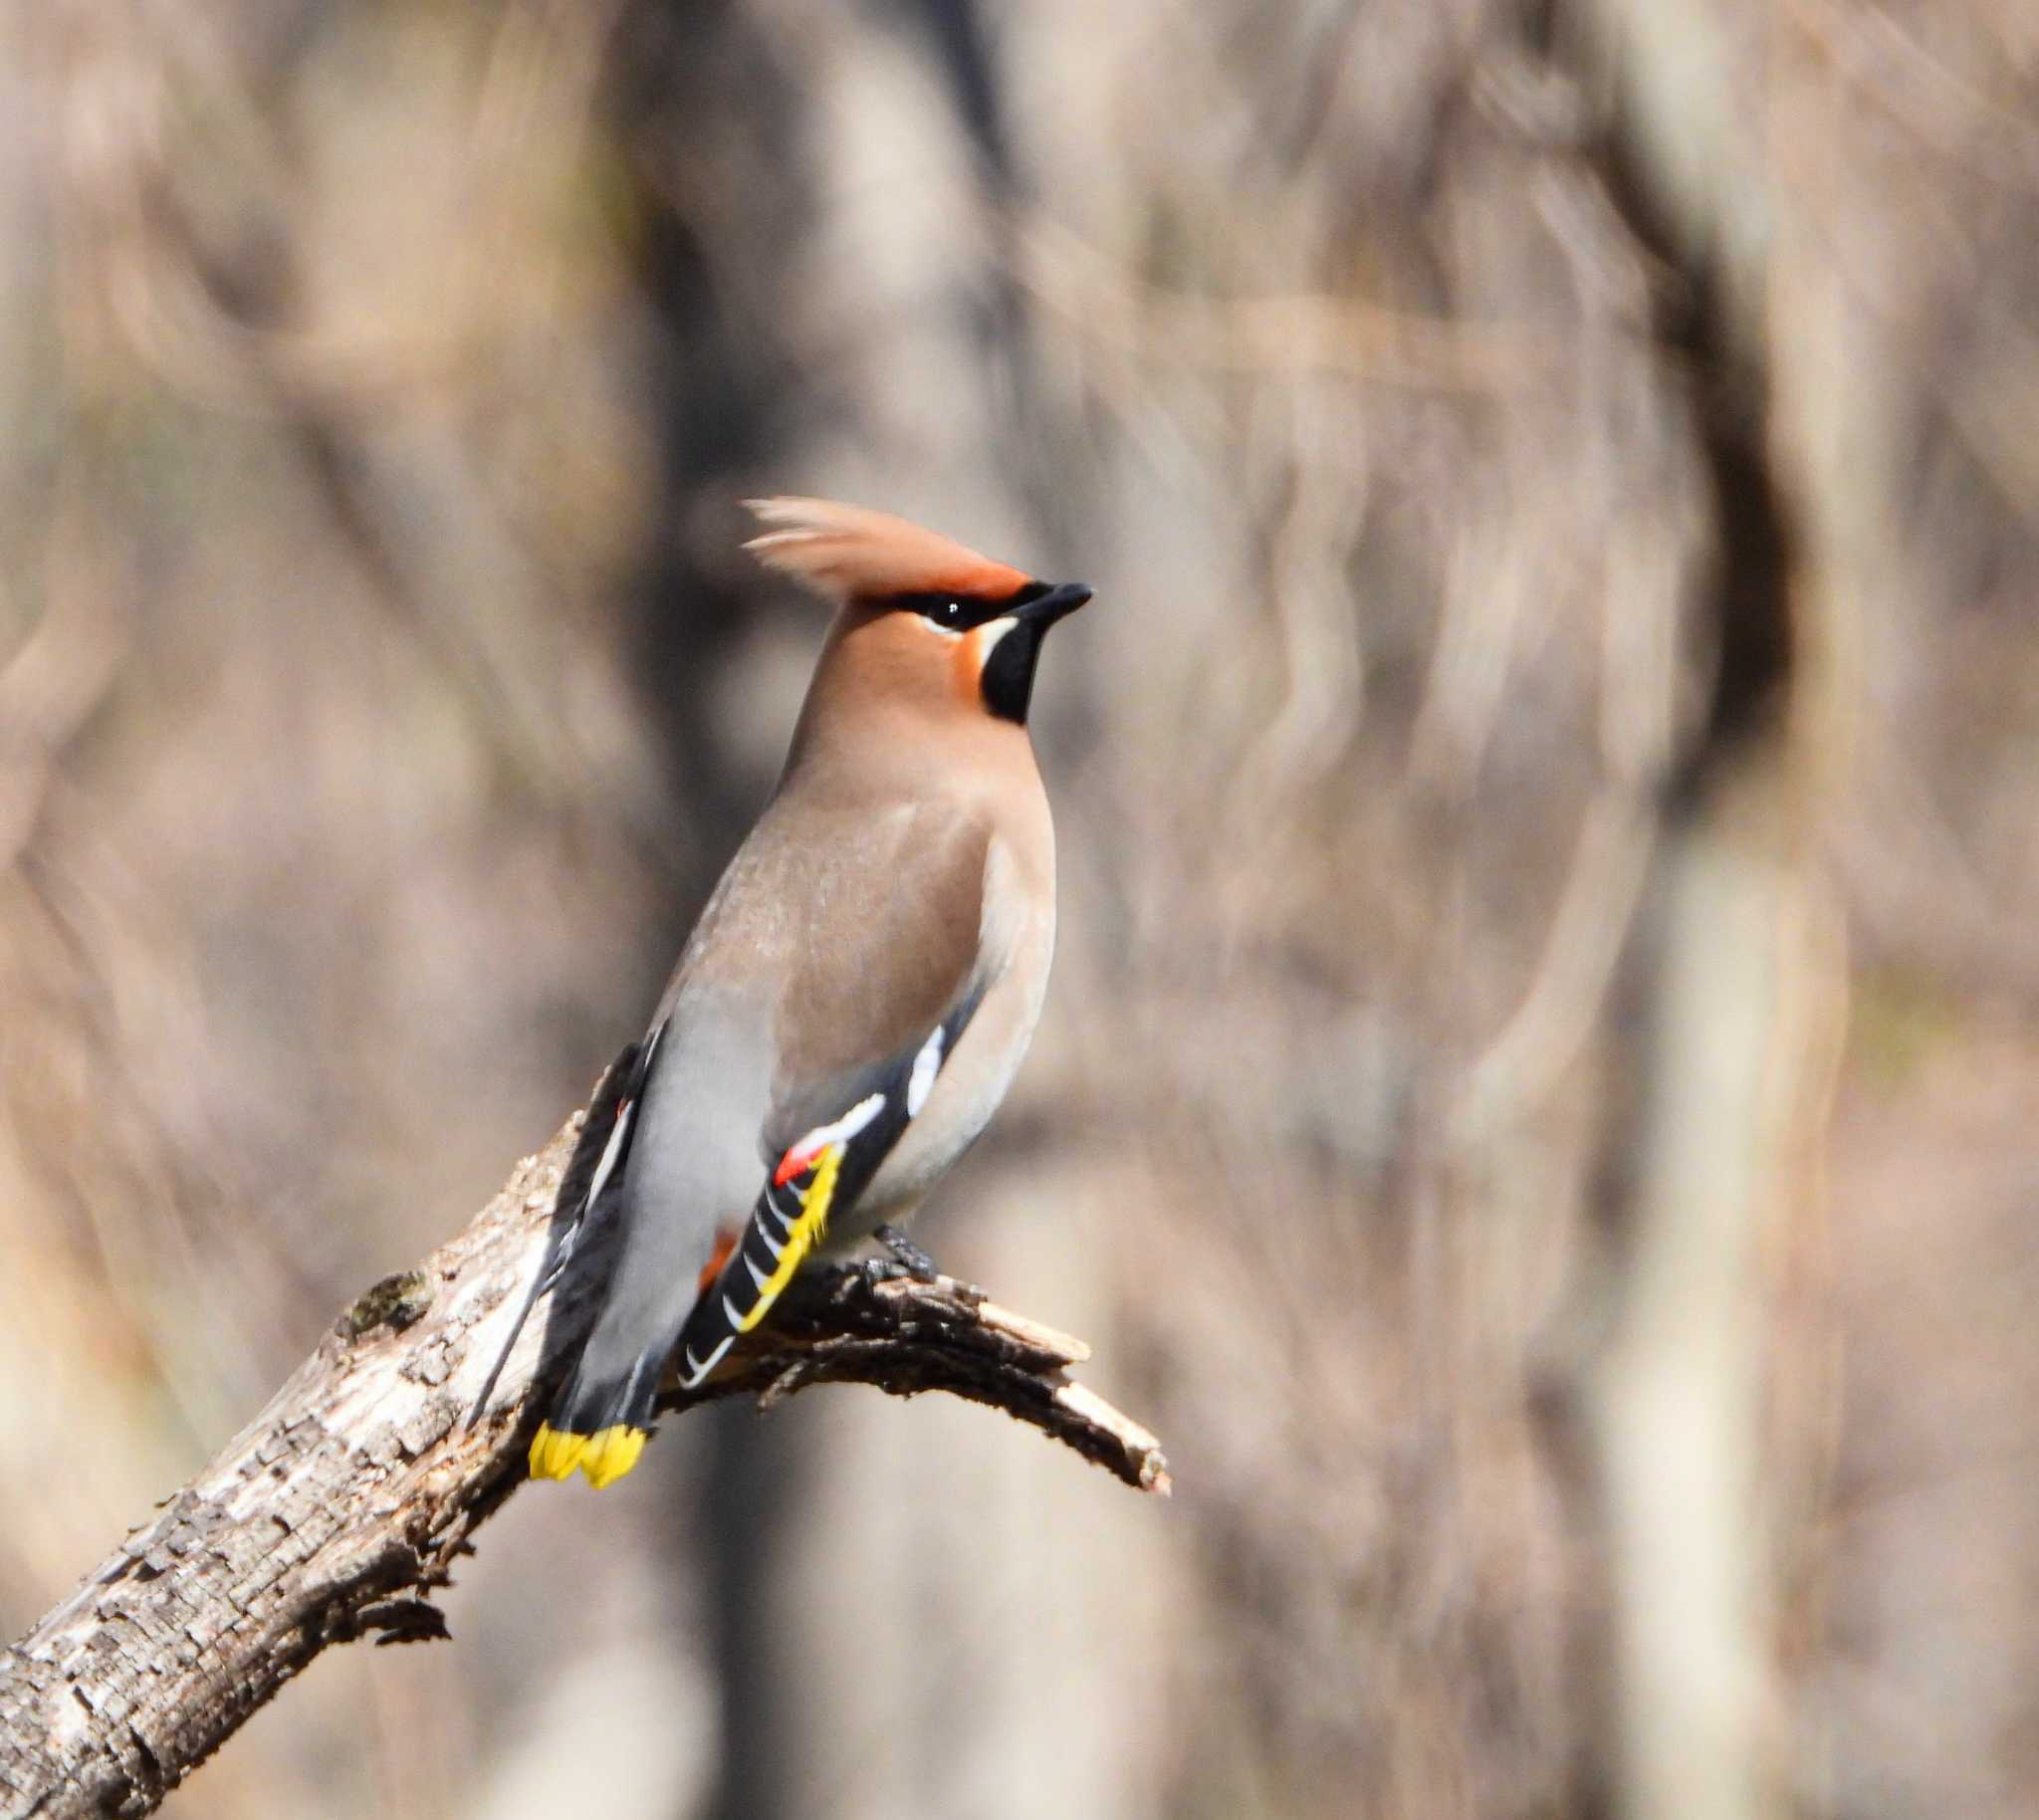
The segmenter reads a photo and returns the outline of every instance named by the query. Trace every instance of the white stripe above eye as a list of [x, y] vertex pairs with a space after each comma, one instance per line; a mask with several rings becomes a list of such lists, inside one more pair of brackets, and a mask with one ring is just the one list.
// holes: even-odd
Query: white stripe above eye
[[920, 1049], [912, 1066], [907, 1087], [906, 1106], [909, 1118], [918, 1116], [931, 1092], [943, 1059], [944, 1035], [942, 1027], [938, 1025]]

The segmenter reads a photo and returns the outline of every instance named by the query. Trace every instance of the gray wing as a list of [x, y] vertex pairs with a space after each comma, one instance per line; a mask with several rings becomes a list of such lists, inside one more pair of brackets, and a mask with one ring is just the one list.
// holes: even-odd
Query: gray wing
[[823, 899], [840, 911], [847, 895], [858, 914], [809, 931], [808, 943], [788, 975], [782, 1026], [793, 1035], [782, 1043], [763, 1143], [768, 1172], [723, 1269], [695, 1305], [682, 1332], [678, 1364], [683, 1385], [705, 1379], [738, 1336], [759, 1324], [834, 1221], [851, 1211], [926, 1100], [933, 1084], [985, 995], [990, 974], [981, 950], [982, 905], [989, 834], [981, 825], [950, 819], [915, 831], [921, 836], [906, 853], [875, 841], [856, 868], [832, 867]]

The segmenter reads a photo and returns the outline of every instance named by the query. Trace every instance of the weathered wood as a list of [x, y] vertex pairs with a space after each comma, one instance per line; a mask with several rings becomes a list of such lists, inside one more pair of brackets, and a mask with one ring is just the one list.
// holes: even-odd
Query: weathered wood
[[[578, 1114], [538, 1155], [526, 1159], [478, 1219], [413, 1270], [384, 1279], [348, 1308], [262, 1412], [0, 1662], [0, 1787], [7, 1816], [144, 1815], [327, 1646], [366, 1636], [403, 1643], [447, 1634], [430, 1598], [477, 1527], [526, 1479], [525, 1452], [540, 1411], [531, 1395], [588, 1321], [606, 1235], [590, 1233], [566, 1283], [533, 1311], [476, 1421], [469, 1421], [543, 1256], [550, 1218], [583, 1122]], [[708, 1386], [668, 1408], [749, 1392], [769, 1405], [813, 1382], [865, 1382], [903, 1396], [938, 1388], [1009, 1410], [1142, 1488], [1167, 1492], [1167, 1466], [1153, 1437], [1063, 1377], [1088, 1349], [942, 1278], [932, 1283], [848, 1281], [808, 1300]]]

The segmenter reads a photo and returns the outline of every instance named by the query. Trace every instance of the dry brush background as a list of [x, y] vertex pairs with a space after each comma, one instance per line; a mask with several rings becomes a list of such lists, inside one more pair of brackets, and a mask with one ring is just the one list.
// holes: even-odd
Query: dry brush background
[[2005, 1815], [2039, 1805], [2039, 16], [2006, 0], [1380, 0], [1297, 5], [610, 0], [54, 0], [0, 15], [0, 1616], [12, 1637], [243, 1421], [352, 1295], [444, 1238], [553, 1127], [642, 1019], [690, 917], [773, 778], [819, 624], [736, 555], [746, 493], [819, 490], [918, 515], [1000, 556], [1099, 587], [1045, 660], [1035, 725], [1061, 827], [1064, 936], [1046, 1023], [1013, 1101], [924, 1234], [946, 1265], [1097, 1346], [1089, 1380], [1168, 1436], [1178, 1495], [1157, 1508], [979, 1411], [839, 1392], [674, 1423], [624, 1487], [516, 1497], [449, 1599], [454, 1645], [336, 1653], [167, 1805], [172, 1815], [539, 1816], [899, 1816]]

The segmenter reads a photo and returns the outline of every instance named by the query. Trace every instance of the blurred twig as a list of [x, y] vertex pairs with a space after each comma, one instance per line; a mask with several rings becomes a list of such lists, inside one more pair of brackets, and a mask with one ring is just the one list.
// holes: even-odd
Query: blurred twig
[[1545, 379], [1560, 352], [1550, 338], [1523, 324], [1462, 324], [1394, 310], [1344, 296], [1314, 295], [1227, 298], [1163, 290], [1043, 216], [1022, 219], [1017, 232], [1017, 280], [1042, 306], [1083, 336], [1148, 359], [1225, 372], [1267, 374], [1329, 373], [1421, 389], [1499, 394], [1518, 391]]
[[[525, 1479], [524, 1454], [543, 1399], [534, 1397], [590, 1318], [607, 1233], [591, 1231], [546, 1320], [528, 1323], [478, 1421], [467, 1419], [543, 1253], [547, 1226], [582, 1121], [576, 1115], [461, 1235], [409, 1271], [383, 1280], [351, 1306], [259, 1416], [9, 1653], [0, 1675], [0, 1784], [12, 1815], [145, 1814], [328, 1645], [371, 1634], [388, 1643], [447, 1635], [430, 1593], [445, 1584], [475, 1530]], [[702, 1392], [670, 1401], [674, 1410], [717, 1397], [756, 1393], [768, 1407], [813, 1382], [864, 1382], [903, 1396], [940, 1388], [1008, 1411], [1143, 1489], [1167, 1493], [1168, 1469], [1154, 1437], [1063, 1375], [1088, 1352], [1082, 1343], [981, 1299], [948, 1280], [867, 1285], [853, 1277], [809, 1302]]]
[[2039, 133], [2028, 119], [1984, 91], [1978, 82], [1931, 53], [1913, 28], [1880, 5], [1841, 6], [1836, 0], [1794, 0], [1785, 15], [1814, 41], [1852, 90], [1878, 105], [1927, 148], [1998, 184], [2028, 192], [2039, 191]]

